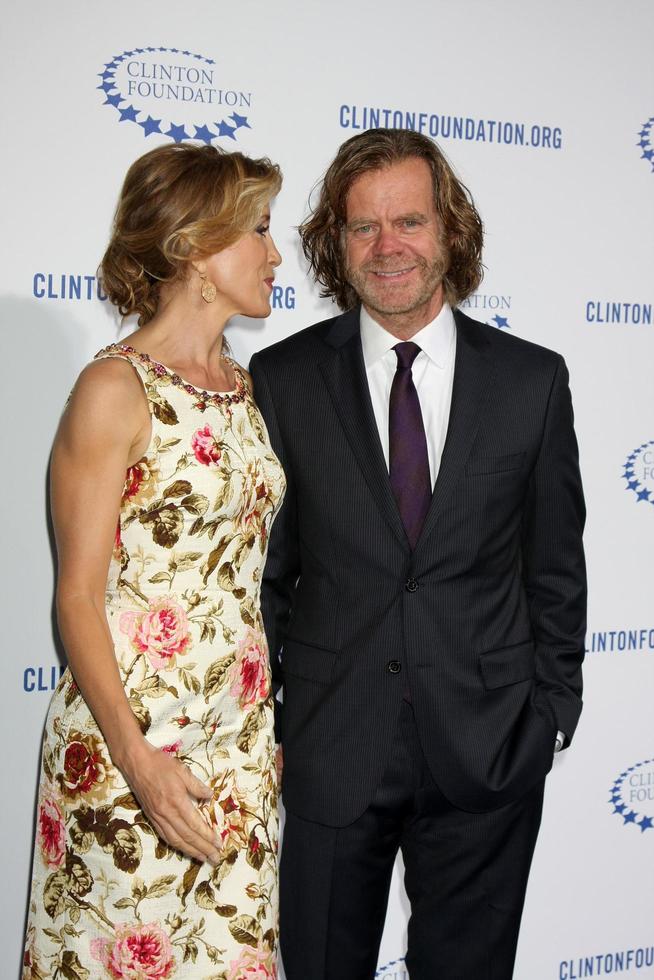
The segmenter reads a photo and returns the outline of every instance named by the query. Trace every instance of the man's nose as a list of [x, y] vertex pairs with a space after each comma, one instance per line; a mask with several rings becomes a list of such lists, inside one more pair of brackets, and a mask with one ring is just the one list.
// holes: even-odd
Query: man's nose
[[386, 228], [382, 227], [379, 231], [375, 241], [375, 252], [380, 255], [394, 254], [401, 250], [401, 245], [399, 236], [393, 227]]

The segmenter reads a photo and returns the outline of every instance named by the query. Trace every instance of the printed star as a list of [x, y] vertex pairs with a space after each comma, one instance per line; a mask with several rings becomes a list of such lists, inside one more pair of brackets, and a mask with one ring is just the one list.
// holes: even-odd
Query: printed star
[[638, 815], [635, 811], [631, 810], [628, 814], [623, 814], [623, 818], [624, 824], [631, 823], [635, 823], [637, 815]]
[[99, 77], [103, 78], [105, 80], [109, 79], [114, 77], [115, 73], [115, 69], [110, 71], [108, 67], [103, 73], [99, 73]]
[[179, 53], [179, 49], [174, 48], [170, 48], [172, 49], [168, 49], [173, 53]]
[[654, 150], [650, 149], [651, 150], [644, 151], [641, 157], [650, 160], [654, 157]]
[[119, 107], [119, 103], [125, 101], [123, 97], [121, 97], [119, 91], [113, 95], [108, 95], [103, 105], [110, 104], [117, 108]]
[[648, 500], [650, 495], [651, 491], [646, 489], [643, 489], [637, 493], [637, 500], [639, 501], [644, 500]]
[[628, 483], [626, 488], [633, 491], [636, 491], [639, 485], [639, 481], [637, 480], [633, 480]]
[[129, 57], [133, 56], [135, 52], [133, 51], [127, 51], [125, 52], [124, 53], [124, 57]]
[[218, 126], [218, 136], [227, 136], [234, 140], [237, 138], [233, 135], [237, 127], [232, 127], [227, 124], [223, 119], [222, 121], [214, 123]]
[[160, 47], [157, 49], [161, 52], [166, 52], [167, 50], [168, 49], [164, 47]]
[[113, 60], [117, 63], [122, 62], [125, 58], [124, 54], [120, 56], [116, 56]]
[[136, 48], [138, 49], [134, 49], [134, 53], [139, 54], [144, 52], [144, 49], [142, 49]]
[[138, 123], [144, 130], [144, 134], [146, 137], [155, 132], [161, 133], [160, 124], [162, 119], [156, 120], [149, 114], [146, 120]]
[[205, 61], [206, 63], [211, 65], [215, 64], [215, 60], [213, 59], [205, 59]]
[[236, 128], [242, 127], [251, 128], [251, 127], [246, 118], [248, 117], [242, 116], [235, 112], [233, 112], [230, 117], [234, 121]]
[[649, 130], [648, 129], [644, 127], [638, 134], [639, 136], [644, 137], [648, 136], [649, 132]]
[[190, 138], [183, 125], [176, 125], [171, 123], [169, 130], [164, 134], [169, 136], [177, 143], [178, 143]]
[[157, 49], [153, 47], [147, 47], [145, 50], [148, 52], [155, 52]]
[[497, 315], [492, 318], [498, 328], [503, 328], [508, 327], [508, 319]]
[[103, 90], [106, 93], [110, 92], [111, 90], [116, 88], [115, 81], [108, 80], [96, 88]]
[[639, 143], [635, 144], [639, 146], [640, 146], [644, 148], [648, 145], [649, 141], [648, 139], [642, 138]]
[[200, 60], [203, 60], [203, 56], [200, 54], [194, 54], [193, 57]]
[[626, 808], [626, 805], [623, 803], [620, 804], [615, 806], [614, 811], [614, 813], [618, 813], [622, 814]]
[[127, 120], [132, 121], [136, 121], [136, 116], [140, 110], [135, 109], [132, 104], [128, 107], [123, 109], [119, 109], [120, 117], [120, 122]]
[[644, 816], [642, 820], [637, 823], [641, 828], [641, 832], [643, 832], [647, 829], [653, 829], [654, 823], [653, 818]]
[[195, 138], [203, 141], [208, 144], [210, 144], [212, 140], [216, 135], [210, 131], [206, 125], [200, 127], [196, 126], [194, 127], [196, 131]]
[[191, 54], [192, 53], [188, 50], [185, 50], [181, 52], [183, 55], [190, 56]]

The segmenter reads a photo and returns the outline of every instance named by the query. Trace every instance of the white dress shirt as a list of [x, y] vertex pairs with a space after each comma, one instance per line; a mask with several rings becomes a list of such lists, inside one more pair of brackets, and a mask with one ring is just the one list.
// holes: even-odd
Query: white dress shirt
[[[456, 343], [456, 328], [451, 308], [445, 303], [437, 317], [411, 338], [421, 349], [412, 366], [412, 375], [419, 399], [427, 443], [431, 481], [433, 487], [437, 477], [448, 426], [452, 392]], [[374, 413], [387, 467], [389, 466], [389, 401], [391, 386], [397, 369], [397, 357], [393, 347], [400, 341], [385, 329], [362, 307], [360, 317], [361, 337], [364, 361]]]

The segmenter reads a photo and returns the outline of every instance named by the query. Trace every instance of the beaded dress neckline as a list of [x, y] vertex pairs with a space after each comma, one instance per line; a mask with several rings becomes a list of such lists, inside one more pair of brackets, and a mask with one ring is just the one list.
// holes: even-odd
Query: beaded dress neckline
[[154, 371], [157, 376], [162, 377], [167, 376], [173, 385], [196, 397], [204, 406], [213, 405], [238, 403], [245, 400], [248, 389], [243, 379], [240, 368], [233, 359], [224, 354], [219, 356], [231, 365], [234, 371], [237, 386], [231, 391], [219, 392], [203, 390], [183, 379], [176, 373], [160, 362], [156, 361], [147, 354], [125, 344], [113, 343], [103, 348], [99, 354], [122, 353], [136, 357], [144, 365]]

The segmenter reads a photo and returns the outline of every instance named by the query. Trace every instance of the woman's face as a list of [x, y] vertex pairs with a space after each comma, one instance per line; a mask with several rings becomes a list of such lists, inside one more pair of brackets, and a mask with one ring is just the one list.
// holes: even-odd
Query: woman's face
[[257, 227], [251, 232], [247, 233], [233, 245], [207, 258], [204, 263], [207, 279], [215, 284], [219, 299], [228, 306], [228, 315], [240, 314], [252, 317], [267, 317], [271, 311], [271, 299], [274, 277], [274, 269], [283, 261], [270, 234], [270, 210], [266, 208]]

